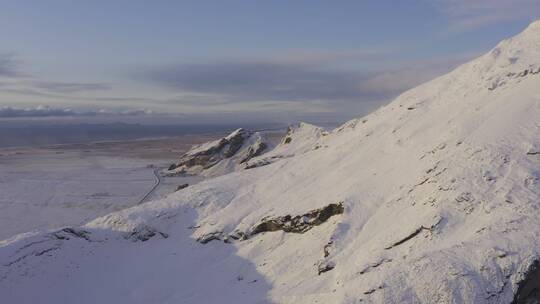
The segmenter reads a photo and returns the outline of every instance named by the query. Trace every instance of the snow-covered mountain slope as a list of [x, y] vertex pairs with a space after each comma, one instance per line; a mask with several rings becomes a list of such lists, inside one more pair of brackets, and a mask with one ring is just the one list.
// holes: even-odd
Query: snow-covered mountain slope
[[221, 175], [245, 168], [247, 161], [271, 149], [273, 144], [265, 139], [263, 135], [259, 132], [254, 132], [240, 128], [226, 136], [217, 140], [205, 143], [194, 147], [180, 157], [180, 161], [176, 164], [172, 165], [165, 173], [167, 175], [195, 175], [197, 174], [208, 177], [212, 177]]
[[303, 122], [298, 124], [289, 126], [287, 132], [282, 138], [279, 144], [274, 148], [262, 154], [247, 161], [245, 168], [249, 169], [270, 164], [282, 159], [293, 157], [321, 147], [318, 144], [320, 138], [328, 134], [323, 128]]
[[151, 202], [99, 218], [83, 227], [30, 235], [21, 235], [0, 243], [0, 294], [7, 303], [31, 303], [37, 299], [44, 303], [267, 303], [518, 303], [537, 296], [540, 288], [540, 129], [540, 22], [536, 22], [514, 38], [504, 41], [489, 53], [447, 74], [403, 94], [387, 106], [363, 118], [351, 121], [317, 140], [315, 148], [268, 165], [232, 173], [204, 181], [159, 201]]
[[196, 146], [181, 156], [179, 162], [170, 166], [163, 174], [167, 176], [186, 175], [200, 175], [206, 177], [214, 177], [241, 170], [250, 169], [270, 164], [284, 158], [288, 158], [319, 148], [317, 143], [321, 137], [328, 134], [324, 129], [307, 123], [300, 123], [295, 125], [291, 125], [279, 143], [277, 144], [263, 133], [246, 130], [241, 128], [234, 131], [225, 137]]

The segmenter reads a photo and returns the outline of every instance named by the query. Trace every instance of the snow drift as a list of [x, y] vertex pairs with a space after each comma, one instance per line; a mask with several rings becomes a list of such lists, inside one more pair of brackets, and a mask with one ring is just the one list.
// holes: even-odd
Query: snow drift
[[[316, 133], [290, 157], [273, 158], [267, 164], [209, 179], [166, 198], [99, 218], [84, 226], [48, 232], [20, 235], [0, 243], [0, 293], [4, 302], [83, 303], [107, 302], [124, 303], [416, 303], [519, 303], [538, 298], [540, 249], [540, 58], [540, 22], [534, 22], [522, 33], [501, 43], [486, 55], [461, 66], [452, 72], [404, 93], [390, 104], [363, 118], [351, 121], [328, 134]], [[321, 218], [322, 210], [335, 210]]]

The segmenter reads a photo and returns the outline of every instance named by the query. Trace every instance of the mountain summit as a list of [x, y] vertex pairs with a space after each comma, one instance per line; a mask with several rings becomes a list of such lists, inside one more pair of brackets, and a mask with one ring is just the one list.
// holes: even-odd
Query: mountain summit
[[265, 165], [220, 176], [185, 189], [166, 198], [105, 216], [80, 227], [21, 235], [0, 243], [0, 293], [6, 303], [31, 302], [28, 290], [40, 295], [39, 302], [197, 303], [521, 303], [540, 300], [540, 96], [540, 22], [534, 22], [522, 33], [501, 43], [488, 53], [445, 75], [404, 93], [391, 103], [368, 116], [350, 121], [327, 134], [313, 129], [312, 145], [303, 145], [293, 156], [277, 158]]

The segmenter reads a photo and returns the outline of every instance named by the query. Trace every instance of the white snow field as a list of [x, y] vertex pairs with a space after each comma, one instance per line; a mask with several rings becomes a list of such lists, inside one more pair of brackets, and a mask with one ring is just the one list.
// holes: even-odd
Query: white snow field
[[[157, 181], [154, 173], [157, 169], [149, 165], [154, 165], [159, 168], [167, 166], [173, 161], [165, 156], [152, 159], [136, 157], [136, 153], [156, 152], [157, 148], [147, 152], [143, 142], [131, 141], [137, 152], [131, 152], [131, 157], [122, 156], [123, 152], [118, 148], [114, 151], [103, 151], [99, 143], [86, 145], [84, 149], [61, 145], [50, 148], [29, 148], [25, 147], [0, 149], [0, 240], [31, 230], [59, 228], [68, 225], [81, 225], [100, 216], [136, 205], [143, 201], [147, 201], [168, 195], [181, 183], [193, 184], [202, 178], [196, 177], [181, 177], [161, 178], [159, 185], [152, 190]], [[116, 144], [112, 142], [106, 145], [116, 147], [127, 143]]]
[[312, 149], [303, 149], [269, 164], [209, 179], [164, 198], [104, 216], [80, 227], [18, 235], [0, 243], [0, 296], [3, 303], [509, 303], [521, 303], [539, 297], [540, 225], [540, 22], [534, 22], [522, 33], [501, 43], [489, 53], [458, 68], [452, 72], [404, 93], [391, 103], [368, 116], [352, 121], [318, 138]]
[[80, 225], [97, 216], [106, 214], [135, 205], [142, 196], [153, 185], [153, 177], [152, 170], [134, 161], [101, 157], [91, 157], [78, 159], [76, 155], [63, 155], [46, 154], [31, 158], [24, 155], [14, 155], [8, 158], [4, 157], [0, 160], [0, 222], [1, 226], [0, 239], [4, 239], [13, 235], [35, 229], [42, 229], [58, 227], [65, 225]]

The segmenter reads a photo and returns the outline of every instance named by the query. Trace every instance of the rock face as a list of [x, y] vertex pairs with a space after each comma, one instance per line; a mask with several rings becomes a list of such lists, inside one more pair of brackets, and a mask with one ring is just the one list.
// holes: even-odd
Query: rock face
[[168, 238], [167, 234], [159, 231], [154, 228], [147, 225], [142, 225], [137, 227], [136, 227], [130, 232], [125, 235], [124, 238], [133, 241], [133, 242], [142, 241], [142, 242], [147, 241], [154, 237], [158, 235], [162, 237], [163, 238]]
[[261, 155], [256, 155], [249, 160], [246, 160], [246, 169], [250, 169], [265, 166], [280, 160], [300, 155], [321, 147], [318, 143], [320, 139], [329, 134], [323, 128], [306, 123], [301, 123], [289, 126], [286, 133], [282, 138], [279, 144], [273, 149]]
[[344, 210], [343, 202], [335, 204], [331, 204], [323, 208], [314, 210], [302, 215], [292, 216], [288, 215], [279, 217], [272, 217], [264, 219], [250, 231], [249, 236], [253, 236], [263, 232], [268, 232], [281, 230], [285, 232], [300, 233], [304, 233], [316, 226], [317, 226], [327, 221], [331, 216], [342, 214]]
[[532, 264], [526, 272], [525, 272], [523, 280], [518, 283], [518, 287], [513, 300], [511, 304], [535, 304], [540, 303], [540, 261], [536, 259]]
[[183, 155], [181, 157], [178, 163], [171, 165], [165, 175], [176, 175], [185, 174], [189, 175], [200, 174], [212, 176], [222, 175], [242, 168], [244, 163], [255, 157], [260, 155], [266, 151], [270, 145], [259, 132], [253, 132], [241, 128], [234, 131], [225, 137], [211, 142], [196, 146]]
[[316, 144], [322, 137], [328, 134], [324, 129], [307, 123], [299, 123], [288, 127], [287, 131], [277, 146], [259, 132], [249, 131], [241, 128], [234, 131], [226, 137], [194, 147], [182, 156], [178, 163], [171, 165], [164, 174], [169, 176], [180, 175], [202, 175], [208, 177], [213, 177], [230, 173], [236, 171], [255, 168], [267, 165], [277, 161], [299, 155], [321, 147]]
[[183, 189], [188, 187], [190, 185], [186, 183], [183, 184], [181, 184], [176, 187], [175, 192], [178, 191], [182, 190]]
[[193, 148], [183, 155], [178, 163], [171, 166], [170, 170], [182, 167], [189, 169], [196, 166], [200, 166], [204, 169], [211, 167], [223, 159], [232, 157], [241, 147], [246, 139], [251, 136], [250, 132], [243, 129], [237, 129], [225, 137], [218, 140], [200, 145]]
[[322, 208], [313, 210], [301, 215], [293, 216], [289, 215], [274, 217], [266, 217], [260, 220], [260, 222], [245, 232], [237, 230], [229, 234], [222, 232], [214, 232], [202, 235], [196, 240], [204, 244], [214, 240], [221, 240], [229, 243], [232, 240], [245, 240], [261, 233], [267, 232], [282, 231], [288, 233], [297, 233], [302, 234], [317, 226], [321, 225], [333, 216], [343, 214], [344, 208], [343, 201], [335, 204], [330, 204]]

